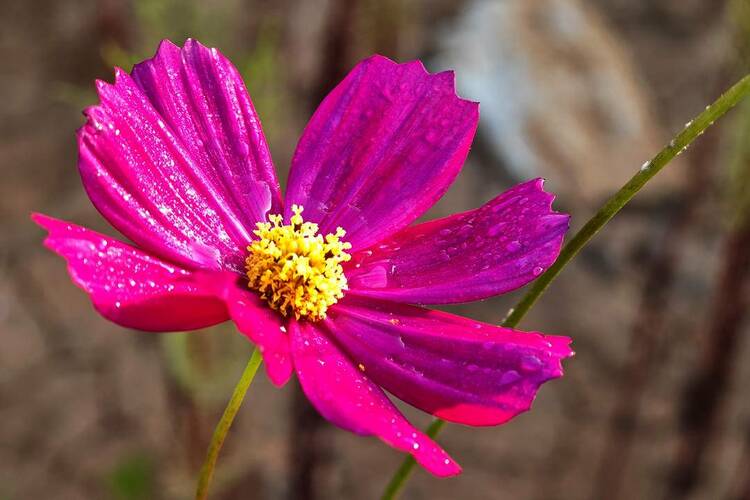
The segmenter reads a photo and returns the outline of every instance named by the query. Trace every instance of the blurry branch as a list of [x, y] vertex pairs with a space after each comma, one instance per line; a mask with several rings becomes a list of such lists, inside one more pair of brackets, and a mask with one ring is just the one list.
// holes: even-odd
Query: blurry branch
[[51, 83], [51, 99], [56, 102], [67, 105], [77, 110], [89, 105], [96, 100], [96, 94], [92, 87], [85, 87], [67, 82], [59, 81]]
[[[698, 484], [705, 454], [714, 437], [716, 423], [723, 407], [734, 365], [743, 324], [750, 302], [750, 217], [743, 217], [741, 223], [735, 224], [724, 242], [723, 257], [709, 324], [705, 330], [706, 347], [702, 354], [695, 372], [688, 384], [683, 396], [681, 414], [681, 429], [677, 453], [665, 498], [673, 499], [686, 498]], [[747, 166], [750, 167], [750, 158], [746, 158]]]
[[[15, 295], [20, 305], [27, 313], [39, 332], [44, 338], [46, 347], [50, 353], [50, 357], [54, 357], [64, 362], [71, 362], [74, 358], [72, 350], [69, 344], [69, 329], [65, 327], [60, 314], [48, 300], [39, 300], [40, 296], [44, 298], [46, 290], [45, 283], [26, 265], [27, 261], [19, 252], [11, 252], [8, 256], [5, 270], [0, 276], [3, 280], [12, 284], [16, 291]], [[34, 370], [39, 367], [33, 365]]]
[[750, 188], [750, 143], [746, 140], [750, 133], [750, 105], [745, 103], [738, 131], [737, 151], [731, 170], [731, 180], [727, 191], [730, 208], [730, 229], [724, 244], [723, 257], [709, 324], [705, 331], [705, 347], [695, 373], [689, 382], [683, 396], [681, 415], [681, 435], [666, 497], [671, 498], [686, 498], [699, 482], [704, 457], [714, 437], [716, 423], [720, 415], [732, 373], [744, 320], [750, 303], [750, 206], [747, 195]]
[[[735, 169], [730, 173], [730, 184], [734, 189], [736, 194], [733, 198], [735, 202], [735, 213], [739, 215], [734, 223], [743, 224], [742, 219], [750, 217], [750, 168], [739, 168], [743, 165], [738, 162]], [[745, 434], [743, 456], [739, 465], [736, 483], [732, 490], [730, 500], [750, 500], [750, 422], [748, 422]], [[750, 3], [735, 0], [734, 5], [736, 11], [734, 18], [738, 20], [739, 27], [744, 39], [747, 43], [741, 47], [741, 55], [744, 67], [750, 67]], [[744, 139], [740, 134], [747, 133], [750, 126], [746, 123], [746, 127], [740, 127], [738, 131], [737, 144], [743, 145], [745, 151], [744, 156], [750, 160], [750, 146], [745, 135]], [[750, 120], [750, 112], [745, 118], [747, 123]]]
[[[136, 57], [136, 62], [148, 57], [159, 40], [167, 38], [180, 45], [186, 35], [201, 39], [210, 23], [211, 19], [201, 18], [198, 11], [199, 2], [187, 2], [180, 0], [130, 0], [138, 32], [138, 43], [132, 47], [132, 51]], [[206, 2], [216, 6], [217, 2]]]
[[735, 479], [729, 493], [728, 500], [750, 500], [750, 422], [748, 422], [745, 431], [745, 435], [743, 453], [739, 466], [736, 472]]
[[[118, 66], [129, 72], [135, 63], [152, 56], [155, 46], [163, 39], [168, 39], [180, 46], [187, 37], [192, 37], [212, 46], [226, 46], [231, 39], [236, 23], [240, 18], [227, 2], [186, 2], [182, 0], [102, 0], [99, 10], [102, 43], [100, 49], [102, 59], [108, 68]], [[123, 22], [131, 17], [133, 22]]]
[[[750, 304], [750, 140], [750, 102], [741, 106], [729, 164], [729, 179], [725, 190], [728, 210], [729, 227], [723, 246], [723, 254], [712, 307], [703, 338], [705, 346], [693, 375], [688, 382], [681, 403], [681, 427], [678, 445], [665, 497], [671, 499], [687, 498], [699, 483], [706, 454], [715, 438], [716, 428], [727, 395], [743, 327]], [[750, 60], [750, 6], [743, 0], [733, 2], [731, 11], [738, 30], [738, 48], [743, 65], [746, 69]]]
[[630, 335], [628, 352], [618, 380], [619, 385], [614, 407], [607, 426], [604, 451], [593, 481], [592, 500], [604, 498], [615, 500], [623, 495], [622, 483], [627, 471], [631, 456], [633, 442], [637, 433], [642, 399], [647, 385], [656, 367], [656, 355], [660, 342], [666, 334], [667, 322], [676, 274], [686, 247], [685, 242], [704, 198], [712, 183], [713, 165], [720, 137], [714, 133], [704, 141], [697, 144], [691, 159], [687, 164], [687, 185], [676, 208], [671, 214], [669, 224], [653, 247], [653, 252], [647, 266], [641, 293], [641, 297]]
[[733, 86], [695, 118], [687, 123], [685, 128], [660, 151], [655, 157], [643, 164], [637, 173], [601, 207], [597, 213], [566, 243], [554, 264], [533, 283], [531, 287], [509, 314], [502, 324], [512, 327], [516, 326], [562, 270], [599, 231], [662, 169], [686, 149], [718, 119], [731, 109], [750, 92], [750, 74], [746, 76]]
[[644, 391], [654, 371], [659, 343], [665, 334], [675, 278], [685, 247], [685, 242], [700, 205], [710, 184], [710, 165], [715, 147], [716, 137], [712, 136], [713, 140], [702, 143], [695, 156], [688, 164], [688, 185], [676, 210], [671, 217], [670, 223], [654, 246], [653, 254], [647, 266], [645, 279], [642, 287], [640, 304], [632, 327], [626, 359], [618, 381], [619, 385], [614, 408], [609, 420], [605, 440], [605, 448], [593, 481], [593, 500], [604, 498], [615, 500], [623, 494], [622, 482], [627, 472], [634, 438], [637, 432], [640, 409]]
[[100, 48], [101, 57], [108, 68], [118, 67], [123, 69], [126, 71], [130, 71], [134, 65], [144, 59], [138, 54], [130, 52], [124, 49], [122, 45], [112, 40], [108, 40], [103, 43]]
[[[750, 217], [750, 139], [750, 106], [745, 105], [737, 127], [734, 142], [733, 160], [730, 164], [728, 191], [729, 201], [730, 223], [736, 228], [747, 224]], [[737, 50], [741, 68], [745, 70], [750, 69], [750, 3], [746, 0], [734, 0], [732, 3], [731, 16], [737, 27]]]
[[[290, 499], [299, 500], [313, 500], [318, 497], [316, 489], [316, 481], [323, 462], [330, 453], [330, 442], [324, 438], [325, 429], [324, 421], [308, 400], [297, 383], [292, 402], [292, 422], [289, 439], [290, 461], [290, 487], [288, 493]], [[310, 108], [314, 111], [316, 107], [334, 86], [345, 75], [348, 68], [348, 50], [351, 43], [352, 34], [350, 28], [357, 4], [356, 0], [331, 0], [328, 22], [323, 34], [323, 53], [316, 84], [311, 93], [309, 102]]]
[[282, 52], [282, 29], [280, 17], [273, 15], [268, 15], [258, 20], [253, 30], [247, 37], [248, 51], [238, 58], [238, 68], [247, 86], [258, 114], [263, 118], [263, 132], [272, 148], [280, 142], [284, 131], [288, 129], [284, 112], [285, 105], [290, 99], [286, 83], [288, 76], [284, 72], [285, 67], [283, 62], [285, 58]]
[[352, 40], [351, 27], [353, 23], [358, 1], [353, 0], [333, 0], [330, 7], [329, 20], [324, 34], [323, 45], [323, 54], [318, 77], [318, 82], [311, 97], [313, 111], [338, 82], [345, 77], [349, 66], [348, 62], [350, 54], [349, 50]]
[[[565, 267], [587, 244], [648, 182], [701, 135], [719, 118], [735, 106], [750, 93], [750, 73], [729, 89], [694, 119], [651, 160], [643, 164], [636, 174], [606, 202], [588, 222], [566, 243], [554, 264], [532, 284], [530, 288], [502, 322], [502, 326], [514, 328], [518, 324]], [[385, 500], [395, 498], [399, 493], [413, 470], [416, 463], [410, 455], [403, 462], [386, 487], [382, 498]], [[444, 420], [436, 419], [430, 424], [427, 432], [430, 437], [436, 436], [445, 424]]]
[[123, 52], [132, 45], [133, 32], [132, 29], [133, 23], [129, 23], [129, 8], [132, 3], [128, 0], [99, 0], [97, 3], [97, 18], [96, 25], [102, 59], [105, 64], [109, 62], [105, 55], [104, 48], [112, 46], [122, 47]]

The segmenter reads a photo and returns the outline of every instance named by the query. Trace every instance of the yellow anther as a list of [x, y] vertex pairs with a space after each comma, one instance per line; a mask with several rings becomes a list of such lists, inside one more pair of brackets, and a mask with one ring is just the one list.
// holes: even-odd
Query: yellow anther
[[303, 221], [302, 214], [303, 206], [292, 205], [293, 214], [288, 225], [283, 225], [283, 217], [279, 215], [269, 215], [269, 222], [258, 223], [254, 233], [258, 238], [247, 247], [249, 255], [246, 259], [248, 286], [259, 293], [271, 307], [285, 316], [294, 315], [296, 319], [305, 318], [315, 321], [325, 318], [327, 309], [341, 298], [348, 285], [341, 263], [351, 259], [347, 252], [351, 247], [350, 243], [341, 241], [346, 232], [340, 227], [335, 232], [324, 236], [318, 234], [318, 224]]

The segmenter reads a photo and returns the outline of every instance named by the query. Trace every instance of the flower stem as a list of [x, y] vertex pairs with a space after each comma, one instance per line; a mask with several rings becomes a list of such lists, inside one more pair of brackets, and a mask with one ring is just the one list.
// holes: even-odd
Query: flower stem
[[[653, 158], [644, 164], [634, 176], [608, 200], [586, 224], [566, 243], [554, 264], [532, 284], [530, 288], [502, 322], [502, 326], [514, 328], [523, 318], [562, 270], [580, 251], [643, 187], [651, 179], [686, 148], [718, 119], [750, 93], [750, 75], [746, 75], [722, 95], [693, 120]], [[410, 455], [402, 463], [386, 487], [381, 500], [390, 500], [396, 498], [411, 474], [416, 464], [415, 460]], [[439, 419], [434, 419], [425, 431], [432, 439], [440, 432], [445, 422]]]
[[201, 469], [195, 496], [196, 500], [205, 500], [208, 495], [208, 491], [219, 454], [229, 430], [237, 413], [262, 361], [260, 350], [255, 348], [238, 382], [219, 422], [214, 430], [204, 463]]

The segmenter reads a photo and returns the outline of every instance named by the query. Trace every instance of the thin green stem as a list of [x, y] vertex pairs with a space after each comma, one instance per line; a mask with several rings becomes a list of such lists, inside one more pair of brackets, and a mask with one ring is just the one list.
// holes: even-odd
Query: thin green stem
[[201, 469], [195, 496], [196, 500], [205, 500], [208, 495], [208, 491], [219, 454], [229, 430], [238, 411], [262, 361], [260, 350], [255, 348], [238, 382], [219, 422], [214, 430], [204, 463]]
[[[599, 210], [566, 244], [554, 264], [532, 284], [530, 288], [502, 322], [503, 327], [516, 327], [530, 309], [564, 268], [580, 251], [643, 187], [651, 179], [686, 148], [718, 119], [750, 93], [750, 75], [747, 75], [728, 90], [693, 120], [687, 123], [684, 129], [654, 157], [643, 165], [635, 175], [602, 206]], [[382, 499], [389, 500], [396, 498], [411, 474], [416, 464], [410, 455], [402, 463], [386, 487]], [[444, 422], [439, 419], [433, 419], [427, 430], [429, 437], [435, 437], [443, 427]]]

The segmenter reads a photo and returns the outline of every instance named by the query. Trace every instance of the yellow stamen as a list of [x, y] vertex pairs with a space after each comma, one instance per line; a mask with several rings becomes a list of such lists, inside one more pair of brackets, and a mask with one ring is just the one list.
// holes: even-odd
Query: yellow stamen
[[283, 225], [283, 216], [270, 214], [268, 223], [258, 223], [254, 233], [258, 238], [247, 247], [249, 255], [246, 259], [248, 286], [259, 293], [271, 307], [285, 316], [294, 315], [296, 319], [305, 318], [315, 321], [325, 318], [327, 309], [341, 298], [347, 287], [347, 281], [340, 263], [349, 261], [351, 257], [346, 251], [352, 247], [350, 243], [341, 241], [346, 232], [340, 227], [335, 232], [323, 236], [318, 233], [318, 224], [303, 221], [301, 214], [304, 207], [293, 205], [293, 214], [288, 225]]

